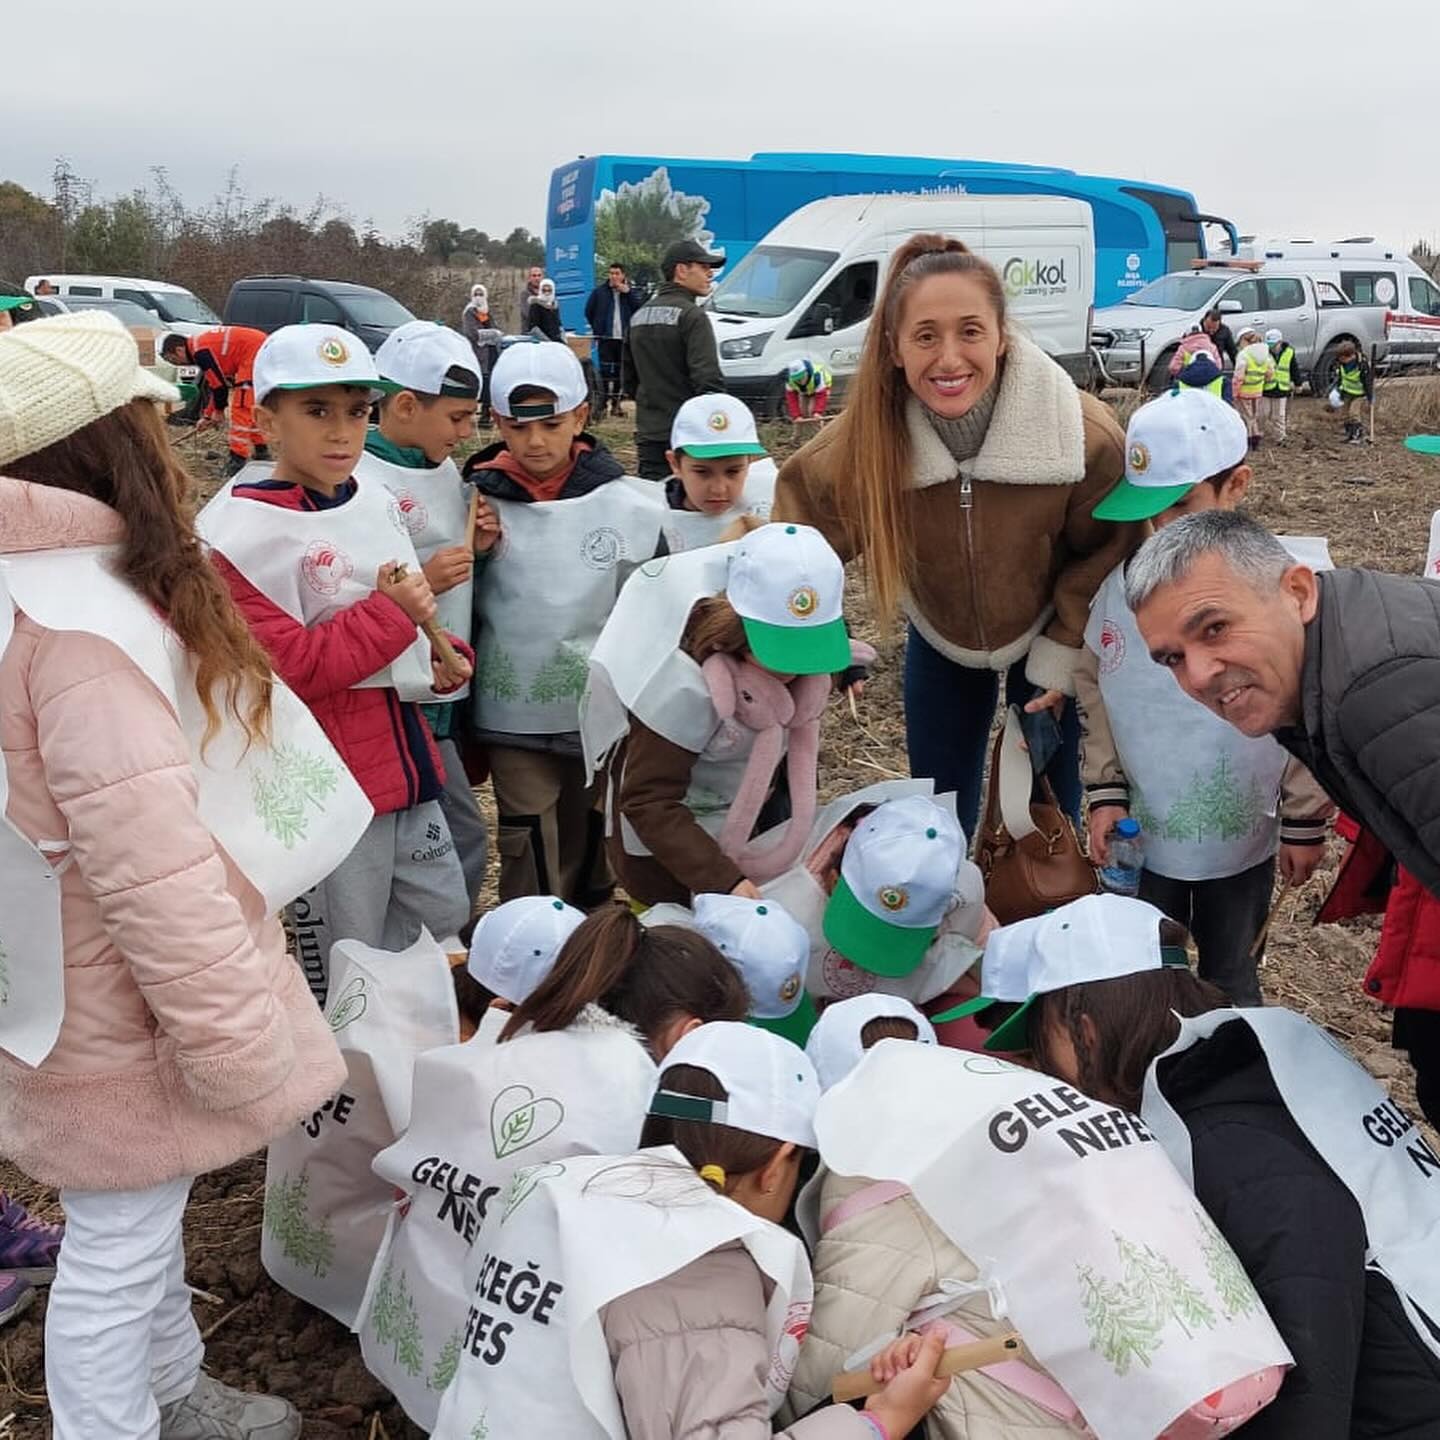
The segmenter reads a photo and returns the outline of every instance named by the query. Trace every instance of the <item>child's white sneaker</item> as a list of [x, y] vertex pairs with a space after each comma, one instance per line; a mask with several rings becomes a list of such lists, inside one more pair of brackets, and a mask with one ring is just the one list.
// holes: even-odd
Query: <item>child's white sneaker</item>
[[160, 1440], [294, 1440], [301, 1432], [301, 1416], [288, 1401], [277, 1397], [243, 1392], [223, 1384], [202, 1371], [194, 1389], [186, 1398], [160, 1407]]

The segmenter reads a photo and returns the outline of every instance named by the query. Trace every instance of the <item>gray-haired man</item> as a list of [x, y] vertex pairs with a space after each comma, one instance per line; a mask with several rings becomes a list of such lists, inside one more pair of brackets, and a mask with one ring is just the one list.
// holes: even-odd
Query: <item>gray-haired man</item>
[[[1270, 733], [1306, 765], [1338, 806], [1372, 833], [1430, 893], [1440, 898], [1440, 583], [1358, 569], [1340, 569], [1318, 575], [1296, 561], [1274, 536], [1242, 514], [1214, 511], [1186, 517], [1152, 536], [1130, 562], [1125, 592], [1153, 660], [1173, 670], [1181, 689], [1250, 736]], [[1419, 1103], [1431, 1122], [1440, 1124], [1440, 979], [1431, 960], [1411, 960], [1429, 973], [1401, 976], [1407, 998], [1419, 992], [1437, 1003], [1396, 1007], [1395, 1044], [1409, 1051], [1416, 1068]]]

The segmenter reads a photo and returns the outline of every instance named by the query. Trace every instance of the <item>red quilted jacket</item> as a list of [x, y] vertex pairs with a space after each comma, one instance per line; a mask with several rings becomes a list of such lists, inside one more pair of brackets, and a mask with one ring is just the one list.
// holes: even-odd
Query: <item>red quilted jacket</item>
[[[304, 626], [259, 591], [218, 551], [211, 556], [254, 635], [267, 652], [277, 674], [307, 704], [379, 814], [395, 812], [440, 797], [445, 775], [434, 739], [418, 705], [401, 701], [392, 689], [353, 687], [397, 658], [415, 640], [416, 626], [399, 605], [378, 591], [314, 625]], [[312, 496], [300, 485], [276, 486], [272, 482], [236, 490], [248, 499], [296, 510], [315, 508]]]

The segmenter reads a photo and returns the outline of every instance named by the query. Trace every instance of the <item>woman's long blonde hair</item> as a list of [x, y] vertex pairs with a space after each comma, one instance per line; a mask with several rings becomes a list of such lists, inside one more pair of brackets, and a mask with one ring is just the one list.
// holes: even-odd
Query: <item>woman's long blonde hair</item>
[[911, 459], [905, 409], [910, 392], [896, 358], [900, 316], [907, 291], [924, 278], [943, 273], [967, 273], [975, 276], [989, 293], [1002, 334], [1007, 320], [1004, 284], [990, 262], [971, 252], [963, 242], [937, 234], [916, 234], [893, 254], [882, 295], [868, 330], [859, 368], [849, 389], [846, 406], [828, 440], [843, 457], [836, 469], [834, 499], [841, 522], [860, 545], [871, 602], [882, 622], [893, 620], [914, 561], [914, 532], [910, 507], [902, 502], [910, 481]]
[[48, 447], [5, 465], [6, 474], [41, 485], [91, 496], [115, 510], [126, 524], [117, 564], [118, 574], [166, 618], [177, 636], [196, 661], [196, 687], [206, 715], [205, 745], [220, 729], [223, 710], [230, 713], [252, 741], [268, 738], [273, 677], [268, 657], [250, 633], [225, 584], [208, 561], [192, 527], [195, 484], [172, 450], [157, 406], [138, 398]]

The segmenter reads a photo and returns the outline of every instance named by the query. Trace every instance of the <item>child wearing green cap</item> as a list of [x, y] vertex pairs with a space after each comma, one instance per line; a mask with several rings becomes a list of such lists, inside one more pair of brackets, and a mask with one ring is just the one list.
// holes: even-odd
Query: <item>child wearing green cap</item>
[[[1200, 972], [1239, 1004], [1261, 1003], [1255, 946], [1270, 906], [1277, 862], [1287, 885], [1304, 884], [1323, 856], [1326, 823], [1333, 808], [1310, 774], [1271, 738], [1247, 738], [1183, 694], [1168, 672], [1151, 661], [1123, 593], [1124, 564], [1114, 570], [1095, 595], [1076, 681], [1082, 721], [1082, 776], [1088, 799], [1090, 857], [1101, 867], [1108, 862], [1110, 833], [1127, 814], [1141, 823], [1145, 861], [1139, 892], [1192, 932], [1199, 950]], [[1183, 389], [1141, 407], [1126, 432], [1126, 476], [1095, 508], [1096, 519], [1120, 521], [1151, 520], [1157, 527], [1197, 510], [1238, 508], [1251, 479], [1245, 424], [1231, 407], [1209, 392]]]

